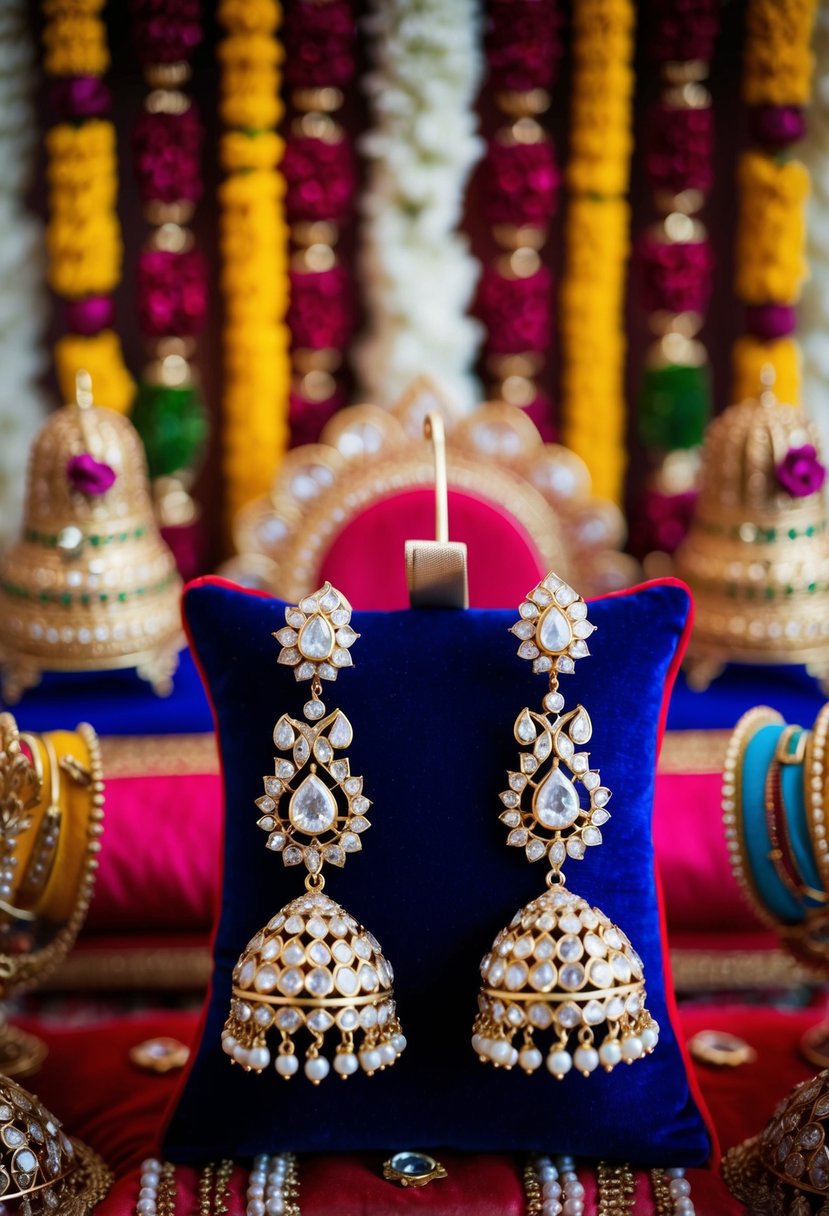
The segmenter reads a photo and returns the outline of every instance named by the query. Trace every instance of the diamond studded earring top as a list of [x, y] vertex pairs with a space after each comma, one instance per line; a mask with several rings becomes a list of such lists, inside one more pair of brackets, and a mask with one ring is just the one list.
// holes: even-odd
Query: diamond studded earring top
[[508, 1069], [517, 1063], [528, 1075], [541, 1067], [543, 1056], [535, 1041], [539, 1032], [552, 1037], [545, 1062], [550, 1073], [560, 1080], [573, 1066], [586, 1076], [600, 1066], [610, 1072], [620, 1061], [632, 1062], [655, 1049], [660, 1028], [647, 1012], [642, 962], [623, 932], [600, 910], [566, 889], [562, 867], [567, 859], [582, 860], [588, 848], [601, 845], [610, 794], [584, 747], [593, 735], [590, 715], [581, 704], [567, 711], [558, 686], [559, 675], [573, 673], [575, 661], [589, 655], [587, 640], [593, 632], [584, 600], [559, 577], [551, 573], [526, 597], [512, 631], [520, 641], [518, 655], [533, 662], [533, 670], [548, 676], [549, 687], [539, 711], [523, 708], [514, 723], [514, 736], [521, 749], [517, 769], [508, 773], [507, 787], [500, 795], [508, 845], [523, 850], [528, 862], [547, 861], [547, 891], [517, 912], [508, 926], [500, 932], [481, 965], [482, 984], [471, 1043], [482, 1061]]
[[362, 777], [352, 774], [345, 751], [352, 742], [353, 728], [341, 709], [329, 712], [321, 698], [322, 680], [335, 681], [340, 670], [352, 665], [350, 649], [359, 636], [350, 626], [351, 609], [346, 599], [328, 584], [286, 611], [286, 626], [273, 635], [282, 647], [277, 662], [293, 667], [297, 681], [310, 680], [310, 697], [304, 705], [302, 721], [283, 713], [274, 726], [273, 738], [277, 753], [274, 774], [264, 776], [264, 793], [256, 802], [268, 849], [281, 856], [284, 866], [306, 869], [306, 893], [282, 908], [248, 944], [234, 969], [231, 1010], [222, 1034], [222, 1050], [247, 1071], [262, 1072], [272, 1063], [268, 1039], [275, 1047], [275, 1071], [287, 1080], [299, 1071], [295, 1036], [310, 1038], [302, 1070], [314, 1085], [326, 1077], [332, 1066], [322, 1049], [328, 1031], [340, 1034], [332, 1069], [344, 1079], [361, 1068], [369, 1075], [394, 1063], [406, 1046], [395, 1008], [392, 971], [375, 937], [324, 893], [323, 866], [340, 867], [362, 847], [362, 835], [370, 826]]

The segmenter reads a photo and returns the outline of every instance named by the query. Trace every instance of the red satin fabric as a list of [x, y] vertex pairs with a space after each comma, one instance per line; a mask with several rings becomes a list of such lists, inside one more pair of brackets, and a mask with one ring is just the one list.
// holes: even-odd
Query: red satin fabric
[[[101, 1216], [134, 1216], [139, 1162], [156, 1149], [164, 1109], [176, 1087], [177, 1076], [154, 1076], [138, 1070], [128, 1062], [128, 1048], [151, 1035], [168, 1034], [190, 1042], [197, 1025], [192, 1014], [162, 1012], [72, 1029], [58, 1029], [29, 1020], [25, 1025], [47, 1036], [51, 1054], [31, 1087], [62, 1120], [70, 1133], [81, 1137], [102, 1153], [121, 1179], [98, 1211]], [[380, 1178], [380, 1158], [316, 1158], [300, 1162], [302, 1216], [397, 1216], [423, 1212], [433, 1216], [523, 1216], [524, 1204], [519, 1162], [508, 1156], [441, 1157], [450, 1177], [419, 1191], [403, 1191]], [[725, 1149], [761, 1129], [777, 1101], [796, 1083], [814, 1072], [798, 1055], [799, 1036], [820, 1018], [818, 1009], [791, 1013], [759, 1007], [699, 1006], [682, 1010], [683, 1029], [688, 1037], [700, 1029], [718, 1029], [741, 1035], [758, 1051], [757, 1062], [732, 1070], [697, 1069], [699, 1082]], [[698, 1216], [736, 1216], [744, 1210], [729, 1196], [715, 1171], [688, 1171]], [[198, 1173], [183, 1168], [177, 1171], [177, 1216], [196, 1216]], [[243, 1216], [246, 1169], [235, 1170], [228, 1216]], [[647, 1175], [639, 1174], [635, 1216], [653, 1216], [654, 1210]], [[595, 1190], [591, 1176], [582, 1170], [587, 1193], [586, 1216], [595, 1216]], [[232, 1119], [234, 1113], [217, 1109], [216, 1119]], [[509, 1119], [509, 1110], [493, 1112], [493, 1119]]]

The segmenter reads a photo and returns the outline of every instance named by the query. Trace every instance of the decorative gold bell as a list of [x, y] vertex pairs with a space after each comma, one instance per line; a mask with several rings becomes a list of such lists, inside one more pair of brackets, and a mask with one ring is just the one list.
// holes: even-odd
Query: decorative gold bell
[[100, 1158], [84, 1144], [67, 1136], [57, 1119], [32, 1095], [8, 1078], [0, 1076], [0, 1203], [27, 1216], [88, 1216], [107, 1194], [112, 1184], [112, 1174]]
[[762, 1133], [752, 1137], [727, 1152], [722, 1163], [723, 1177], [730, 1191], [757, 1216], [821, 1216], [829, 1210], [829, 1069], [811, 1079], [796, 1085], [778, 1106]]
[[22, 534], [0, 560], [0, 656], [3, 672], [3, 695], [9, 703], [17, 700], [26, 689], [38, 683], [43, 671], [82, 671], [133, 667], [161, 696], [169, 693], [183, 640], [179, 611], [180, 580], [172, 553], [160, 537], [154, 517], [142, 444], [132, 424], [123, 415], [93, 405], [89, 375], [78, 373], [76, 402], [53, 413], [39, 433], [30, 452]]
[[676, 555], [676, 571], [692, 588], [696, 604], [695, 626], [687, 661], [689, 684], [702, 689], [719, 675], [726, 663], [803, 665], [824, 681], [829, 673], [829, 544], [824, 488], [826, 474], [815, 426], [797, 406], [778, 402], [770, 388], [774, 373], [766, 367], [760, 396], [731, 406], [709, 425], [703, 451], [700, 496], [690, 532]]

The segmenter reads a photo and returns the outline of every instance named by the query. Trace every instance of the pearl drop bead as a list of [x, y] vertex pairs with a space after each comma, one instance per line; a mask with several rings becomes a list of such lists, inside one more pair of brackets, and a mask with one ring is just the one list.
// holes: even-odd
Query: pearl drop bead
[[518, 1057], [521, 1068], [527, 1072], [532, 1072], [536, 1070], [541, 1066], [543, 1058], [540, 1050], [533, 1047], [526, 1047], [521, 1050]]
[[142, 1199], [137, 1202], [136, 1209], [137, 1216], [156, 1216], [157, 1209], [155, 1200]]
[[275, 1067], [278, 1074], [284, 1077], [289, 1077], [295, 1074], [298, 1070], [299, 1064], [295, 1055], [279, 1055], [276, 1060]]
[[562, 1216], [582, 1216], [584, 1209], [583, 1201], [579, 1199], [567, 1199], [564, 1203], [562, 1209]]
[[501, 1065], [508, 1066], [513, 1049], [507, 1041], [503, 1040], [493, 1042], [490, 1052], [491, 1059], [497, 1064]]
[[638, 1059], [643, 1053], [643, 1044], [641, 1039], [637, 1036], [628, 1036], [622, 1040], [621, 1046], [622, 1056], [626, 1061], [632, 1061]]
[[367, 1073], [372, 1073], [381, 1067], [381, 1056], [378, 1050], [373, 1048], [362, 1051], [359, 1056], [360, 1063], [362, 1067]]
[[582, 1046], [577, 1048], [574, 1054], [574, 1064], [577, 1070], [585, 1074], [592, 1072], [599, 1066], [599, 1057], [598, 1053], [594, 1048]]
[[163, 1164], [157, 1159], [149, 1158], [143, 1161], [141, 1167], [142, 1173], [155, 1173], [159, 1175]]
[[567, 1196], [571, 1199], [579, 1199], [583, 1200], [584, 1196], [584, 1186], [577, 1178], [567, 1184]]
[[247, 1197], [251, 1199], [260, 1199], [264, 1198], [265, 1191], [264, 1188], [264, 1183], [259, 1181], [253, 1181], [252, 1178], [249, 1182], [247, 1190]]
[[688, 1198], [683, 1197], [677, 1200], [675, 1204], [675, 1212], [676, 1216], [694, 1216], [695, 1212], [695, 1208], [693, 1202]]
[[569, 1053], [563, 1050], [558, 1050], [549, 1053], [546, 1060], [548, 1070], [555, 1076], [559, 1077], [565, 1075], [572, 1067], [573, 1061]]
[[562, 1210], [562, 1206], [558, 1200], [548, 1200], [543, 1203], [541, 1210], [542, 1216], [560, 1216]]
[[307, 1060], [304, 1067], [304, 1071], [309, 1080], [316, 1082], [323, 1080], [328, 1074], [330, 1067], [328, 1061], [325, 1057], [313, 1057]]
[[253, 1199], [248, 1202], [246, 1210], [246, 1216], [266, 1216], [265, 1203], [258, 1199]]
[[543, 1184], [542, 1189], [544, 1199], [559, 1199], [561, 1194], [561, 1186], [557, 1181], [551, 1180], [551, 1181]]
[[676, 1178], [671, 1180], [669, 1187], [672, 1198], [677, 1199], [689, 1196], [691, 1192], [691, 1187], [689, 1182], [683, 1178]]
[[265, 1206], [267, 1216], [281, 1216], [284, 1212], [284, 1200], [280, 1192], [280, 1196], [274, 1196], [268, 1199]]
[[611, 1069], [617, 1065], [622, 1059], [622, 1051], [618, 1040], [613, 1039], [603, 1043], [599, 1050], [599, 1057], [602, 1065], [607, 1069]]
[[[157, 1185], [148, 1184], [150, 1185], [142, 1185], [137, 1199], [150, 1199], [155, 1201], [157, 1196]], [[146, 1182], [142, 1177], [142, 1183]]]
[[338, 1054], [335, 1058], [333, 1065], [334, 1069], [339, 1075], [343, 1077], [351, 1075], [359, 1069], [359, 1063], [357, 1056], [353, 1053], [347, 1052]]
[[382, 1063], [386, 1065], [393, 1064], [397, 1058], [397, 1053], [392, 1043], [386, 1042], [381, 1045], [379, 1049], [381, 1055]]
[[260, 1046], [252, 1049], [249, 1053], [249, 1062], [251, 1067], [258, 1072], [266, 1068], [270, 1063], [271, 1058], [270, 1052], [266, 1046]]
[[398, 1055], [402, 1053], [406, 1048], [407, 1044], [407, 1039], [401, 1032], [393, 1036], [391, 1041]]
[[651, 1027], [646, 1027], [642, 1032], [640, 1037], [645, 1051], [651, 1051], [658, 1044], [658, 1032]]
[[665, 1170], [665, 1176], [670, 1179], [684, 1177], [685, 1173], [685, 1169], [682, 1167], [672, 1167]]

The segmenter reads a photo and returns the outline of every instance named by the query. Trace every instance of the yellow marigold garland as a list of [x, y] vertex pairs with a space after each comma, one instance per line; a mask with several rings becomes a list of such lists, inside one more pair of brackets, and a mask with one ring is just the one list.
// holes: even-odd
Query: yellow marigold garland
[[763, 153], [752, 151], [741, 156], [737, 177], [740, 194], [740, 208], [736, 252], [737, 269], [736, 286], [738, 294], [744, 303], [760, 305], [773, 301], [788, 305], [797, 302], [807, 271], [805, 256], [805, 205], [809, 191], [809, 173], [801, 162], [794, 160], [781, 163]]
[[221, 281], [226, 304], [224, 420], [225, 433], [223, 446], [228, 515], [232, 518], [247, 501], [266, 492], [289, 439], [288, 416], [290, 382], [289, 333], [285, 322], [289, 293], [287, 254], [288, 231], [284, 216], [284, 180], [277, 167], [282, 157], [282, 142], [274, 130], [282, 115], [279, 66], [284, 54], [276, 36], [282, 13], [277, 0], [223, 0], [217, 14], [226, 34], [218, 50], [222, 70], [220, 110], [223, 122], [232, 129], [221, 138], [221, 163], [227, 175], [219, 190], [222, 268]]
[[814, 63], [809, 43], [818, 0], [750, 0], [747, 10], [743, 81], [743, 97], [748, 105], [802, 106], [808, 104], [811, 94], [811, 79]]
[[565, 442], [585, 460], [591, 472], [595, 494], [619, 501], [622, 494], [625, 428], [623, 299], [629, 248], [629, 213], [626, 198], [631, 150], [632, 57], [635, 14], [634, 0], [575, 0], [573, 11], [573, 85], [570, 158], [566, 178], [571, 194], [566, 223], [565, 273], [561, 295], [563, 429]]
[[[765, 139], [763, 150], [748, 150], [739, 159], [737, 181], [740, 198], [736, 247], [736, 293], [746, 307], [748, 334], [737, 341], [733, 351], [734, 399], [756, 396], [760, 389], [760, 373], [764, 364], [771, 364], [775, 373], [775, 394], [782, 400], [799, 404], [801, 392], [799, 346], [788, 331], [794, 329], [793, 305], [797, 304], [808, 270], [805, 254], [807, 201], [810, 183], [806, 165], [790, 157], [789, 146], [799, 135], [797, 123], [783, 124], [776, 145]], [[742, 95], [749, 106], [794, 113], [809, 101], [813, 63], [810, 42], [817, 0], [748, 0]], [[773, 315], [776, 332], [769, 336], [768, 317]], [[773, 122], [763, 130], [774, 131]]]
[[[70, 120], [53, 125], [46, 138], [49, 215], [46, 238], [49, 263], [48, 278], [53, 290], [73, 305], [82, 304], [87, 297], [107, 297], [120, 280], [123, 252], [120, 227], [115, 208], [118, 188], [115, 129], [110, 121], [97, 117], [80, 121], [69, 111]], [[79, 76], [102, 76], [110, 66], [105, 27], [101, 17], [104, 0], [44, 0], [44, 68], [49, 75], [67, 80]], [[56, 371], [64, 399], [73, 399], [75, 374], [82, 366], [91, 374], [96, 400], [111, 408], [126, 412], [132, 401], [135, 387], [127, 370], [117, 335], [107, 327], [94, 334], [69, 333], [58, 341], [55, 350]]]

